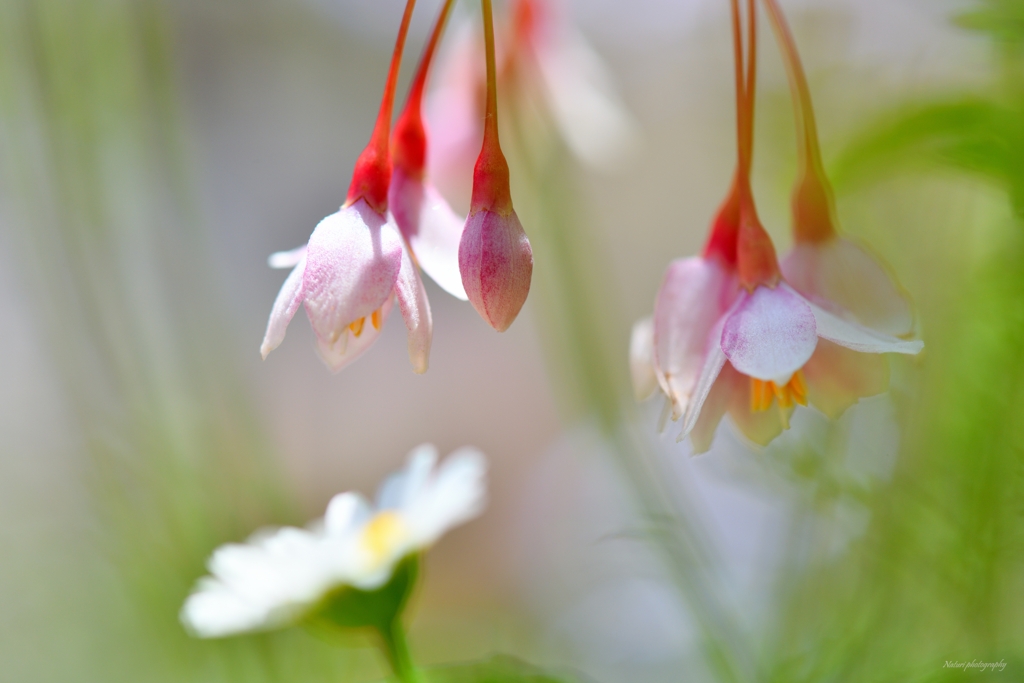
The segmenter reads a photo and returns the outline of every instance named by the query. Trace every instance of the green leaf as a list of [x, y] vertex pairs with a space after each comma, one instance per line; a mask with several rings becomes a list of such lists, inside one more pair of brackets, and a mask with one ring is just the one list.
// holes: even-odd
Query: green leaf
[[1001, 180], [1014, 170], [1019, 147], [1019, 116], [990, 101], [972, 98], [924, 105], [900, 111], [869, 128], [851, 144], [830, 170], [836, 186], [849, 186], [875, 180], [879, 175], [910, 167], [925, 165], [949, 165]]
[[322, 605], [314, 611], [309, 619], [310, 625], [314, 627], [327, 627], [357, 628], [368, 627], [389, 629], [399, 618], [415, 585], [419, 570], [419, 555], [411, 555], [397, 564], [390, 580], [379, 589], [368, 591], [346, 586], [336, 591], [326, 598]]

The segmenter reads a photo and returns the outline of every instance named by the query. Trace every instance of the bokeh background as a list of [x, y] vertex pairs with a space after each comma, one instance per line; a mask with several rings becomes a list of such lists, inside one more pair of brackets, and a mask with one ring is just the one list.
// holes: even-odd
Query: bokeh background
[[[300, 524], [320, 514], [332, 494], [354, 488], [368, 493], [422, 441], [447, 451], [471, 443], [489, 455], [491, 500], [484, 516], [444, 538], [429, 555], [410, 623], [413, 652], [426, 665], [509, 654], [568, 678], [599, 681], [939, 681], [969, 674], [942, 666], [948, 660], [1006, 661], [1002, 678], [1024, 678], [1024, 18], [1018, 0], [785, 0], [808, 72], [842, 225], [887, 259], [917, 303], [923, 357], [893, 360], [891, 394], [863, 401], [834, 425], [805, 409], [789, 432], [766, 449], [750, 448], [724, 424], [713, 452], [691, 459], [689, 446], [655, 434], [660, 405], [634, 405], [628, 390], [627, 348], [632, 321], [649, 314], [667, 261], [697, 251], [734, 170], [732, 64], [726, 0], [573, 0], [563, 8], [601, 56], [636, 127], [637, 145], [603, 169], [583, 166], [547, 131], [532, 165], [512, 151], [514, 196], [538, 260], [530, 301], [509, 332], [497, 335], [470, 308], [427, 282], [436, 329], [428, 374], [413, 375], [397, 317], [365, 358], [334, 376], [318, 361], [304, 313], [297, 316], [283, 345], [263, 363], [257, 349], [283, 273], [266, 267], [268, 253], [301, 245], [319, 219], [336, 210], [373, 123], [403, 2], [389, 0], [0, 0], [0, 679], [7, 681], [373, 681], [386, 675], [372, 643], [356, 633], [342, 648], [297, 630], [210, 643], [187, 638], [176, 615], [212, 548], [265, 525]], [[764, 23], [754, 185], [762, 216], [780, 251], [788, 247], [788, 193], [795, 171], [793, 124], [785, 73]], [[412, 30], [403, 83], [440, 3], [421, 0]]]

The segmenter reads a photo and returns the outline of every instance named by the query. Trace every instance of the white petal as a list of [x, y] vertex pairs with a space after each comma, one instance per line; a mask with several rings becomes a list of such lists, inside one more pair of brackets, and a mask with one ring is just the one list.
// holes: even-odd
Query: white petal
[[[701, 409], [727, 360], [726, 356], [719, 345], [713, 345], [708, 351], [704, 359], [700, 374], [683, 418], [682, 430], [676, 441], [682, 441], [694, 428], [701, 413]], [[717, 325], [715, 331], [720, 333], [721, 325]]]
[[693, 455], [703, 454], [710, 450], [718, 427], [741, 383], [749, 381], [726, 363], [720, 371], [700, 409], [700, 413], [689, 435], [693, 448]]
[[351, 329], [345, 328], [334, 342], [317, 337], [317, 347], [321, 358], [331, 371], [338, 372], [359, 357], [379, 338], [385, 322], [392, 309], [394, 301], [393, 297], [386, 300], [381, 308], [380, 329], [376, 328], [372, 323], [372, 314], [364, 322], [362, 332], [357, 338]]
[[744, 293], [736, 306], [726, 319], [721, 338], [721, 346], [732, 365], [739, 373], [767, 381], [788, 381], [792, 374], [801, 368], [812, 355], [817, 343], [815, 317], [807, 301], [784, 283], [775, 288], [760, 285], [751, 293]]
[[902, 336], [910, 333], [913, 326], [913, 316], [909, 298], [880, 259], [861, 246], [845, 238], [839, 237], [821, 243], [799, 244], [781, 261], [780, 266], [787, 282], [813, 303], [839, 314], [847, 313], [863, 325], [889, 335]]
[[432, 340], [432, 316], [427, 295], [418, 271], [413, 263], [407, 250], [403, 249], [400, 273], [395, 284], [395, 292], [408, 332], [408, 352], [414, 371], [421, 374], [428, 369], [430, 349]]
[[408, 242], [419, 266], [443, 289], [460, 300], [468, 300], [462, 281], [458, 260], [458, 249], [466, 218], [457, 215], [433, 185], [408, 176], [401, 169], [396, 168], [393, 175], [389, 203], [397, 225]]
[[260, 349], [262, 357], [266, 359], [267, 355], [281, 344], [286, 334], [287, 327], [302, 301], [302, 289], [305, 260], [302, 256], [286, 279], [274, 303], [268, 322], [266, 333]]
[[402, 509], [412, 497], [418, 493], [423, 485], [429, 478], [439, 456], [437, 449], [433, 444], [422, 444], [411, 451], [408, 456], [406, 468], [391, 474], [378, 491], [377, 504], [378, 509]]
[[183, 621], [194, 633], [207, 637], [277, 627], [295, 620], [326, 593], [339, 580], [332, 572], [319, 535], [304, 529], [285, 528], [257, 533], [245, 544], [229, 544], [216, 549], [207, 564], [213, 577], [201, 580], [183, 608], [181, 615]]
[[405, 516], [409, 523], [414, 543], [419, 547], [429, 546], [448, 530], [480, 514], [486, 503], [486, 459], [477, 449], [467, 447], [457, 450], [447, 457], [438, 469], [434, 477], [410, 503]]
[[659, 384], [654, 362], [654, 326], [653, 317], [647, 317], [636, 322], [632, 329], [630, 348], [630, 368], [635, 398], [639, 401], [643, 401], [653, 395]]
[[823, 338], [850, 349], [865, 353], [888, 353], [917, 354], [923, 349], [923, 342], [919, 340], [904, 340], [886, 335], [863, 326], [840, 318], [811, 303], [810, 305], [816, 322], [818, 335]]
[[334, 496], [329, 503], [324, 518], [324, 527], [326, 535], [335, 536], [345, 536], [353, 531], [355, 527], [365, 522], [370, 514], [369, 506], [365, 500], [360, 494], [352, 492], [345, 492]]
[[305, 257], [307, 250], [307, 245], [303, 245], [295, 249], [287, 251], [276, 252], [270, 255], [268, 259], [268, 264], [271, 268], [280, 269], [292, 268], [299, 264]]
[[538, 50], [538, 63], [551, 111], [568, 146], [582, 161], [603, 168], [611, 168], [638, 143], [637, 126], [615, 92], [605, 67], [600, 58], [579, 33], [566, 28], [562, 35], [554, 36], [549, 45]]
[[194, 593], [188, 597], [180, 613], [180, 619], [189, 631], [198, 637], [213, 638], [258, 630], [266, 627], [267, 611], [260, 606], [244, 599], [219, 582], [209, 582], [204, 584]]

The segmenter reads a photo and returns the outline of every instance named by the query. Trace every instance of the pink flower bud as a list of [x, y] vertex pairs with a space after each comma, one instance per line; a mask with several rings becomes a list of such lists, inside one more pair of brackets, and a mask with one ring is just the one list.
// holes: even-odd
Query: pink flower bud
[[533, 265], [532, 249], [524, 230], [515, 212], [503, 213], [491, 210], [481, 210], [472, 214], [467, 221], [459, 247], [459, 265], [466, 293], [477, 312], [497, 331], [504, 331], [512, 324], [526, 300], [530, 287]]

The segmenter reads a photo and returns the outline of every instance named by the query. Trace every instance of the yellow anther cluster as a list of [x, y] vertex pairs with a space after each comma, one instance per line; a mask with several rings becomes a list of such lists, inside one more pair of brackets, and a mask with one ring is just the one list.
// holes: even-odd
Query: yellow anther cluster
[[792, 408], [794, 404], [807, 405], [806, 395], [807, 391], [802, 371], [797, 371], [786, 384], [780, 386], [773, 381], [765, 381], [755, 378], [751, 378], [751, 396], [750, 403], [752, 411], [757, 412], [766, 410], [771, 406], [773, 399], [777, 399], [780, 407], [785, 409]]

